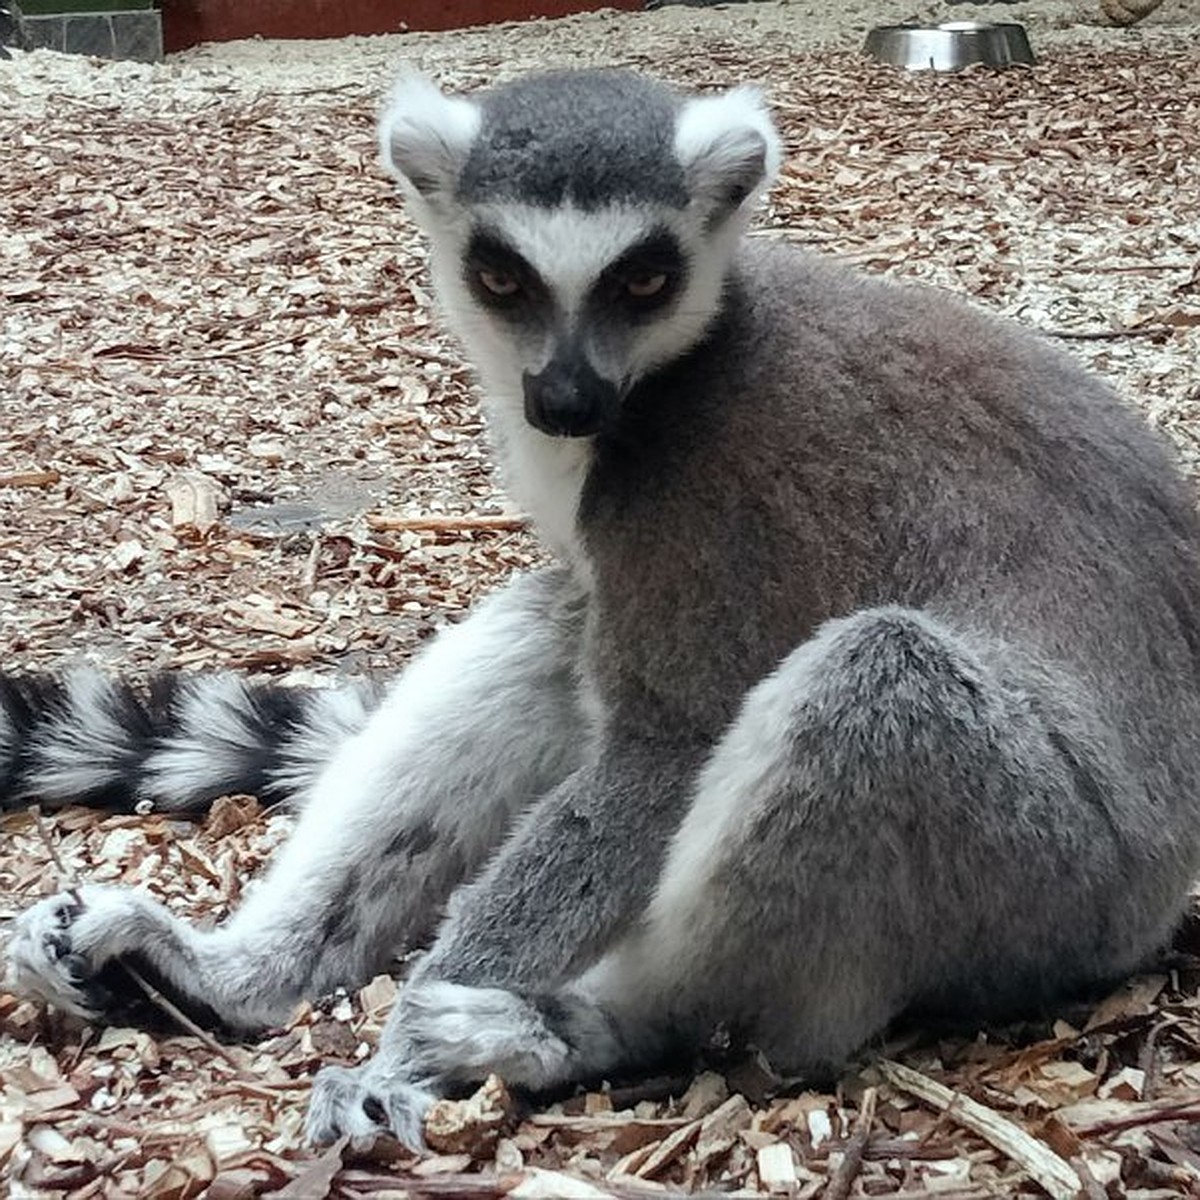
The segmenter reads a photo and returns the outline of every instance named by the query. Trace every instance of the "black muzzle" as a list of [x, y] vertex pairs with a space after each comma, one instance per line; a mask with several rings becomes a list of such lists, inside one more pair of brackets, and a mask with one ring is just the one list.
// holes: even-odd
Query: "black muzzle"
[[582, 353], [556, 355], [544, 369], [536, 375], [527, 373], [523, 377], [525, 418], [533, 427], [552, 436], [565, 437], [583, 437], [598, 433], [615, 418], [619, 404], [619, 387], [597, 374]]

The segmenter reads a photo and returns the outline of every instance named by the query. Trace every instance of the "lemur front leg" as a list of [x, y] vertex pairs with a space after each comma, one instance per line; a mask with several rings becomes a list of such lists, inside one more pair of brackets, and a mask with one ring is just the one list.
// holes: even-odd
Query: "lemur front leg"
[[443, 632], [406, 670], [366, 727], [337, 753], [301, 811], [296, 830], [263, 880], [226, 924], [210, 931], [195, 929], [140, 892], [121, 888], [88, 886], [44, 900], [20, 916], [8, 948], [8, 976], [13, 989], [87, 1016], [99, 1015], [106, 998], [91, 984], [107, 962], [126, 955], [148, 969], [171, 995], [232, 1028], [253, 1028], [284, 1019], [299, 1000], [366, 980], [400, 951], [430, 936], [452, 889], [481, 869], [519, 813], [555, 787], [581, 760], [590, 734], [576, 694], [575, 655], [583, 618], [583, 600], [564, 570], [526, 576], [482, 604], [468, 620]]
[[388, 1021], [376, 1057], [360, 1069], [327, 1068], [315, 1080], [308, 1121], [308, 1136], [319, 1143], [345, 1133], [364, 1135], [387, 1127], [408, 1144], [420, 1145], [424, 1112], [445, 1088], [498, 1071], [510, 1082], [535, 1088], [549, 1087], [616, 1059], [619, 1049], [601, 1011], [585, 1001], [576, 1002], [562, 986], [595, 960], [630, 927], [649, 904], [667, 850], [669, 833], [680, 821], [703, 756], [701, 747], [627, 741], [603, 744], [595, 763], [581, 768], [529, 812], [481, 877], [456, 893], [435, 944], [406, 985]]

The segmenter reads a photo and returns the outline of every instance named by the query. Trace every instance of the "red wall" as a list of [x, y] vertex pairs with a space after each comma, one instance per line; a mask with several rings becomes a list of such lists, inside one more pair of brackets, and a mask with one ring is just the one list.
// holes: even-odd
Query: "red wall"
[[168, 53], [206, 41], [227, 41], [260, 35], [269, 38], [329, 38], [357, 34], [397, 33], [406, 30], [440, 30], [533, 17], [555, 17], [606, 7], [627, 10], [642, 9], [644, 0], [162, 0], [164, 47]]

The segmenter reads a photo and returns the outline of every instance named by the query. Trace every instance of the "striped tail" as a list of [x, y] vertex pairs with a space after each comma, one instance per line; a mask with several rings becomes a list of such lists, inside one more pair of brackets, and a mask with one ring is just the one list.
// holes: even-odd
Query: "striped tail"
[[222, 794], [249, 793], [269, 801], [301, 797], [340, 745], [363, 727], [379, 697], [372, 683], [308, 690], [252, 683], [232, 674], [167, 674], [142, 687], [117, 681], [91, 669], [79, 669], [60, 678], [0, 675], [0, 811], [36, 802], [48, 807], [76, 804], [120, 811], [157, 809], [177, 812], [203, 810]]

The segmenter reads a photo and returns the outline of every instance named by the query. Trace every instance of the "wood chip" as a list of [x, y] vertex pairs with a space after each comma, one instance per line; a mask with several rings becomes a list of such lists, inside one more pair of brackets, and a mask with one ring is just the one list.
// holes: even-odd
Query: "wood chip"
[[791, 1148], [785, 1143], [776, 1142], [762, 1147], [757, 1151], [756, 1159], [760, 1183], [771, 1193], [790, 1192], [798, 1182], [795, 1160]]
[[425, 1119], [425, 1139], [430, 1148], [442, 1154], [452, 1155], [467, 1154], [469, 1160], [490, 1158], [502, 1131], [510, 1120], [513, 1106], [511, 1098], [503, 1082], [497, 1076], [490, 1076], [475, 1093], [463, 1100], [439, 1100], [433, 1104]]
[[171, 525], [176, 532], [204, 537], [213, 529], [219, 518], [219, 510], [224, 499], [224, 489], [214, 480], [207, 475], [196, 471], [180, 472], [166, 483], [165, 491], [171, 505]]
[[892, 1061], [880, 1060], [877, 1065], [884, 1077], [895, 1086], [936, 1107], [950, 1118], [981, 1136], [1020, 1166], [1047, 1191], [1054, 1200], [1075, 1200], [1083, 1186], [1078, 1173], [1059, 1156], [1024, 1130], [991, 1109], [959, 1093], [954, 1092], [919, 1072]]
[[536, 1168], [532, 1168], [527, 1172], [523, 1181], [506, 1193], [513, 1200], [611, 1200], [612, 1193], [578, 1178], [560, 1172]]

